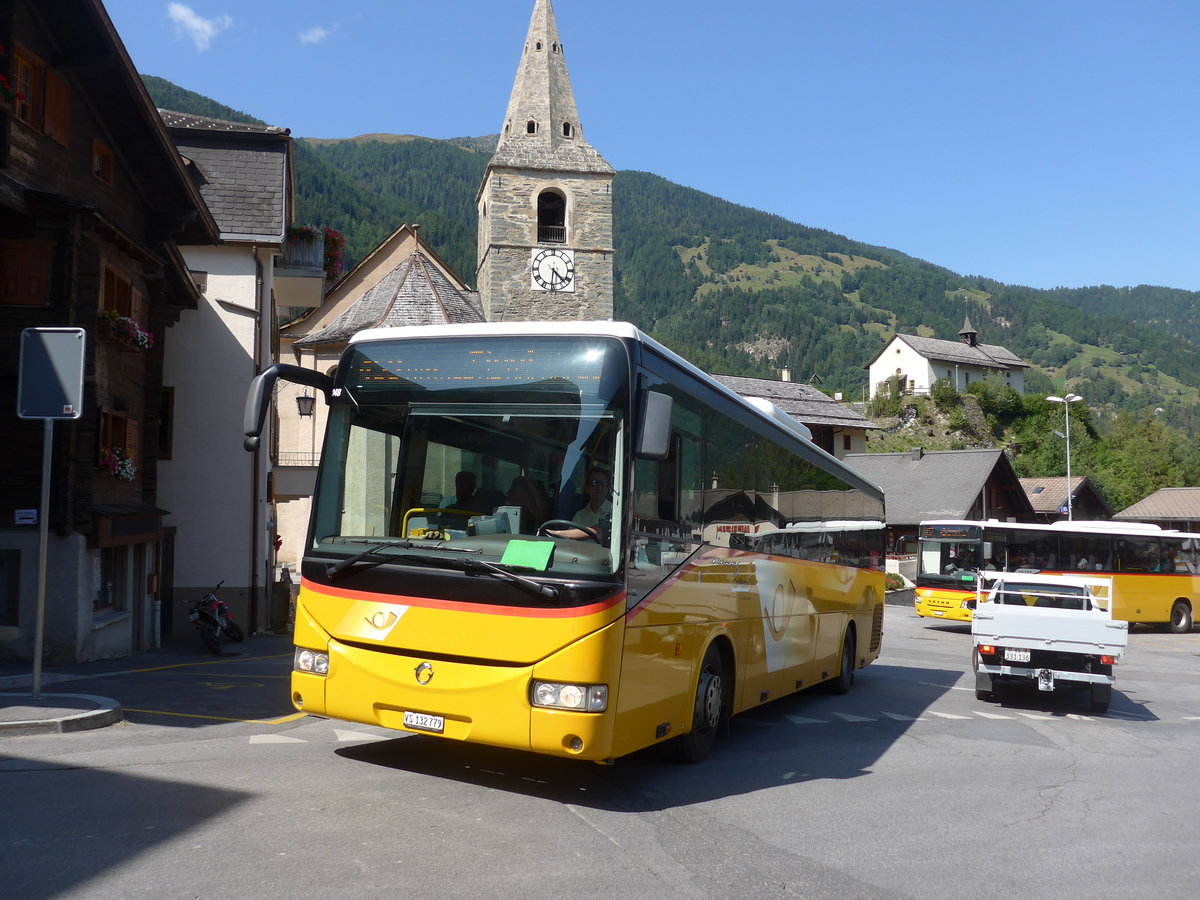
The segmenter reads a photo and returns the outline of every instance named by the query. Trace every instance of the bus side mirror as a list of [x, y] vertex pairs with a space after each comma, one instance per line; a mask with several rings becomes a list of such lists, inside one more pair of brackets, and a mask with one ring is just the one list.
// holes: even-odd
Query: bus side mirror
[[673, 408], [673, 398], [668, 395], [652, 391], [645, 391], [642, 396], [641, 419], [635, 454], [637, 458], [655, 461], [665, 460], [670, 451], [671, 441], [671, 423]]
[[333, 382], [329, 376], [317, 371], [297, 366], [285, 364], [276, 364], [265, 370], [254, 378], [249, 389], [244, 414], [244, 449], [252, 452], [258, 449], [275, 382], [281, 377], [290, 382], [307, 385], [320, 390], [324, 393], [327, 401]]

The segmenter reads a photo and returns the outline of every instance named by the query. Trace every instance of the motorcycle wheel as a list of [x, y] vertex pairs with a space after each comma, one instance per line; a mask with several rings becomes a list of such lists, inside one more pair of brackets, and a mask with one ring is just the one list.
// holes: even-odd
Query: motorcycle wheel
[[236, 622], [229, 620], [224, 629], [227, 636], [235, 642], [242, 642], [245, 637], [244, 633], [240, 627]]
[[220, 651], [220, 626], [215, 625], [201, 624], [200, 629], [200, 635], [205, 646], [213, 655], [219, 655]]

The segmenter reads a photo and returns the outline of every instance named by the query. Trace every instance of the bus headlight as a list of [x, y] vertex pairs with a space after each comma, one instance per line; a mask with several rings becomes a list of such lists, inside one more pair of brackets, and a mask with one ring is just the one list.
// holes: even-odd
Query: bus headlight
[[588, 685], [534, 681], [531, 690], [532, 703], [535, 707], [592, 712], [603, 712], [607, 709], [608, 695], [608, 685]]
[[294, 659], [294, 669], [297, 671], [315, 674], [324, 676], [328, 674], [329, 666], [329, 657], [326, 653], [300, 648], [296, 648]]

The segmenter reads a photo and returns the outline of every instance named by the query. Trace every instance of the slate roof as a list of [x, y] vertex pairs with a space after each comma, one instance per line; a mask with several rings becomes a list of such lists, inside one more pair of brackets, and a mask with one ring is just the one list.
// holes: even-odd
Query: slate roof
[[226, 240], [257, 240], [282, 241], [289, 214], [286, 204], [290, 182], [290, 133], [288, 129], [232, 122], [160, 109], [159, 113], [181, 155], [189, 162], [200, 191]]
[[965, 519], [996, 466], [1006, 464], [1003, 451], [996, 449], [870, 454], [846, 454], [844, 463], [884, 489], [886, 500], [886, 519], [888, 525], [909, 525], [930, 519]]
[[1165, 522], [1176, 521], [1200, 521], [1200, 488], [1192, 487], [1178, 487], [1174, 488], [1163, 488], [1114, 515], [1112, 519], [1123, 520]]
[[769, 400], [786, 413], [805, 425], [822, 425], [869, 430], [875, 430], [880, 427], [847, 405], [839, 403], [811, 385], [798, 383], [725, 375], [713, 375], [717, 381], [744, 397], [757, 397]]
[[895, 336], [927, 359], [1005, 370], [1013, 368], [1028, 368], [1028, 364], [1002, 346], [979, 343], [974, 346], [958, 341], [945, 340], [901, 334]]
[[[1020, 478], [1021, 485], [1035, 512], [1042, 514], [1057, 514], [1062, 507], [1066, 505], [1066, 477], [1058, 477], [1036, 478]], [[1077, 497], [1086, 480], [1086, 477], [1072, 477], [1072, 498]]]
[[314, 346], [324, 344], [344, 343], [359, 331], [369, 328], [483, 322], [484, 318], [478, 293], [458, 290], [446, 277], [419, 249], [397, 266], [335, 319], [323, 328], [296, 341], [294, 346]]

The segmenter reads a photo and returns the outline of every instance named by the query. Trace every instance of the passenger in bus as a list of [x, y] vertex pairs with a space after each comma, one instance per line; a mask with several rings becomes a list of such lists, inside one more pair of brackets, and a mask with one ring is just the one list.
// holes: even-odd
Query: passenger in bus
[[522, 532], [533, 533], [544, 522], [550, 518], [550, 507], [549, 500], [534, 481], [529, 476], [517, 476], [512, 482], [507, 497], [508, 505], [522, 507]]
[[474, 473], [469, 471], [459, 471], [455, 477], [455, 495], [442, 500], [439, 508], [448, 509], [461, 509], [471, 511], [482, 511], [476, 504], [478, 500], [476, 496], [476, 477]]

